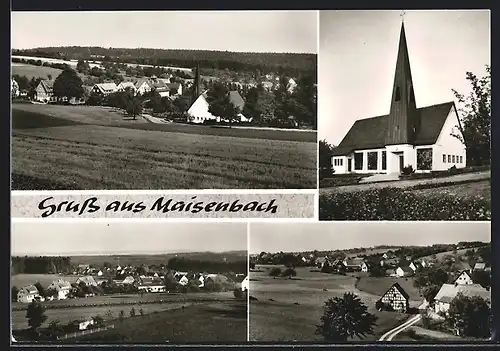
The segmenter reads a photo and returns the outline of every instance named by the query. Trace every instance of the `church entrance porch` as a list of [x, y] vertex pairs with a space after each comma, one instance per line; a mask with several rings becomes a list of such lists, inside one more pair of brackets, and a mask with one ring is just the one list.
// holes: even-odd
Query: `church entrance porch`
[[404, 155], [402, 154], [397, 156], [399, 156], [399, 173], [402, 173], [403, 172], [404, 164]]

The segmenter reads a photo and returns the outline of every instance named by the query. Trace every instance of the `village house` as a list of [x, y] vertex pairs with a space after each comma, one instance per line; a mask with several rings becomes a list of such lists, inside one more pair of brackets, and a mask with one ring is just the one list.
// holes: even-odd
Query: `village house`
[[320, 257], [316, 258], [315, 263], [318, 268], [323, 268], [324, 266], [329, 264], [329, 261], [327, 256], [323, 256], [325, 257]]
[[87, 330], [89, 326], [93, 325], [94, 324], [94, 320], [92, 319], [87, 320], [78, 322], [78, 330]]
[[11, 96], [14, 97], [18, 97], [20, 95], [20, 91], [19, 86], [17, 82], [14, 78], [11, 78]]
[[71, 283], [67, 281], [62, 279], [60, 279], [53, 281], [47, 288], [47, 290], [52, 290], [56, 292], [57, 294], [57, 299], [60, 300], [66, 299], [72, 290], [72, 288]]
[[397, 277], [398, 276], [395, 269], [391, 268], [390, 268], [386, 270], [385, 273], [386, 276], [395, 277]]
[[473, 296], [478, 296], [486, 300], [491, 301], [491, 292], [478, 284], [443, 284], [441, 288], [434, 298], [434, 309], [436, 313], [447, 313], [450, 307], [450, 304], [455, 297], [460, 293], [466, 296], [472, 297]]
[[41, 80], [35, 89], [34, 100], [35, 100], [39, 102], [47, 103], [56, 101], [56, 99], [54, 95], [53, 94], [53, 87], [54, 81], [52, 80]]
[[402, 277], [406, 277], [411, 276], [415, 273], [414, 272], [409, 266], [399, 266], [396, 270], [396, 272], [397, 276]]
[[179, 83], [175, 83], [167, 83], [168, 90], [169, 92], [169, 96], [173, 97], [182, 95], [182, 85]]
[[94, 286], [94, 287], [98, 285], [93, 276], [85, 276], [83, 277], [79, 277], [76, 282], [76, 285], [81, 285], [79, 284], [83, 283], [87, 286]]
[[421, 268], [421, 266], [419, 262], [414, 261], [410, 263], [409, 267], [413, 272], [414, 273]]
[[129, 89], [135, 93], [136, 92], [136, 88], [133, 82], [127, 81], [122, 81], [124, 82], [120, 82], [117, 87], [117, 91], [124, 91], [128, 89]]
[[123, 279], [123, 282], [122, 280], [121, 284], [126, 285], [126, 284], [129, 285], [133, 284], [135, 280], [133, 276], [130, 275]]
[[486, 264], [481, 262], [479, 262], [474, 265], [474, 271], [484, 271], [486, 267]]
[[455, 105], [452, 101], [424, 107], [417, 108], [416, 103], [404, 26], [402, 23], [389, 115], [387, 115], [357, 120], [340, 143], [333, 151], [332, 163], [335, 174], [356, 173], [374, 173], [397, 174], [401, 173], [404, 167], [410, 166], [417, 172], [444, 171], [451, 167], [462, 168], [466, 166], [466, 149], [459, 139], [455, 138], [452, 134], [461, 135], [460, 123]]
[[146, 280], [144, 278], [138, 286], [138, 288], [139, 292], [156, 293], [166, 292], [166, 287], [162, 282], [150, 279]]
[[458, 284], [462, 285], [469, 284], [473, 284], [473, 280], [472, 280], [471, 276], [467, 270], [464, 270], [458, 275], [454, 282], [454, 284]]
[[95, 84], [93, 88], [92, 92], [100, 95], [105, 96], [109, 95], [118, 91], [118, 89], [117, 85], [113, 82], [111, 83], [103, 83]]
[[408, 312], [409, 306], [409, 296], [405, 290], [403, 289], [399, 283], [394, 283], [384, 294], [381, 298], [380, 301], [386, 305], [386, 306], [390, 306], [392, 310], [404, 313]]
[[[209, 104], [207, 100], [207, 91], [205, 91], [198, 96], [194, 102], [190, 107], [187, 112], [190, 117], [190, 122], [200, 124], [206, 121], [210, 120], [219, 122], [222, 120], [220, 117], [212, 115], [209, 111]], [[235, 106], [242, 110], [244, 106], [244, 101], [240, 94], [236, 91], [230, 91], [229, 96], [230, 102]], [[240, 112], [237, 116], [240, 122], [247, 122], [252, 119], [248, 119]]]
[[367, 272], [365, 273], [369, 272], [369, 270], [370, 268], [368, 263], [367, 262], [363, 262], [361, 266], [361, 271], [363, 272]]
[[343, 262], [344, 265], [347, 271], [353, 271], [353, 272], [357, 271], [361, 271], [363, 262], [363, 259], [358, 258], [354, 258], [350, 259], [349, 258], [345, 258]]
[[37, 288], [33, 285], [29, 285], [20, 289], [17, 294], [17, 301], [21, 303], [30, 303], [35, 300], [43, 301], [43, 297], [41, 297]]
[[142, 78], [135, 80], [134, 84], [136, 89], [136, 93], [139, 95], [142, 95], [146, 93], [151, 91], [152, 89], [153, 88], [148, 79]]
[[249, 289], [249, 278], [250, 277], [246, 276], [241, 283], [241, 290], [244, 291], [248, 291]]

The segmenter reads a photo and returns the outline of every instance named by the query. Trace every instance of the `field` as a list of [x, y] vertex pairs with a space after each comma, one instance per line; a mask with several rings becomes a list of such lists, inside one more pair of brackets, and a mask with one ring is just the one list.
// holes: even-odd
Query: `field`
[[173, 343], [186, 342], [247, 342], [247, 306], [245, 302], [237, 301], [230, 302], [193, 305], [182, 309], [152, 313], [142, 316], [138, 316], [124, 319], [123, 322], [114, 322], [115, 328], [99, 333], [88, 335], [74, 339], [67, 339], [68, 343], [98, 343], [115, 342], [134, 343], [162, 343], [169, 342]]
[[[323, 313], [323, 306], [326, 300], [332, 297], [341, 296], [346, 292], [355, 293], [365, 304], [368, 308], [369, 312], [375, 314], [378, 318], [374, 336], [369, 336], [364, 340], [376, 340], [385, 332], [407, 319], [409, 315], [392, 312], [380, 312], [375, 309], [375, 302], [381, 297], [355, 288], [356, 277], [335, 275], [316, 272], [310, 272], [310, 268], [296, 268], [297, 275], [294, 279], [278, 278], [274, 279], [268, 276], [269, 268], [257, 265], [256, 268], [262, 272], [250, 272], [250, 295], [258, 300], [250, 300], [250, 341], [322, 341], [322, 337], [314, 333]], [[412, 306], [419, 304], [414, 302]]]
[[[250, 188], [316, 188], [316, 133], [281, 131], [260, 131], [240, 129], [212, 128], [204, 126], [165, 125], [147, 124], [144, 120], [128, 121], [121, 114], [110, 109], [96, 107], [14, 104], [12, 114], [12, 156], [13, 190], [43, 190], [47, 182], [54, 182], [59, 187], [76, 190], [91, 189], [157, 189]], [[45, 182], [42, 187], [36, 184]]]
[[11, 277], [11, 285], [20, 288], [28, 285], [32, 285], [38, 282], [44, 287], [46, 287], [51, 284], [54, 280], [61, 279], [67, 280], [68, 282], [73, 283], [80, 277], [78, 276], [71, 275], [49, 274], [16, 274]]
[[27, 76], [28, 79], [35, 78], [42, 78], [47, 79], [47, 74], [51, 74], [54, 80], [62, 71], [62, 70], [50, 67], [44, 66], [38, 66], [26, 64], [18, 63], [12, 63], [11, 65], [12, 75]]

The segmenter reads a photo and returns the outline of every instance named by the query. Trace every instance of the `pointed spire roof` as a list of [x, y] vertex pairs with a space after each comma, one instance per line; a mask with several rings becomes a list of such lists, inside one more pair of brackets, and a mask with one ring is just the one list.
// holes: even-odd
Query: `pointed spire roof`
[[393, 88], [389, 119], [389, 124], [387, 130], [386, 142], [388, 145], [395, 144], [413, 144], [418, 127], [417, 123], [416, 106], [409, 57], [406, 37], [404, 23], [402, 23], [401, 27], [396, 65]]

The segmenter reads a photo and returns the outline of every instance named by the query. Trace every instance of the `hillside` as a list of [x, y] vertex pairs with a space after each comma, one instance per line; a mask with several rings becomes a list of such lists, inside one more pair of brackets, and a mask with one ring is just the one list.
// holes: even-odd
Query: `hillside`
[[71, 264], [77, 264], [102, 265], [106, 262], [111, 264], [130, 265], [134, 266], [143, 264], [146, 265], [154, 265], [167, 264], [169, 260], [174, 257], [185, 258], [195, 260], [217, 262], [222, 262], [224, 257], [229, 262], [233, 262], [245, 260], [247, 259], [247, 251], [231, 251], [222, 253], [208, 252], [171, 253], [166, 254], [144, 255], [99, 255], [71, 256]]
[[262, 74], [275, 72], [295, 75], [305, 71], [316, 71], [317, 63], [317, 55], [300, 53], [260, 53], [199, 50], [154, 49], [144, 48], [112, 48], [71, 46], [73, 47], [45, 47], [21, 50], [12, 50], [12, 55], [22, 55], [63, 59], [115, 61], [148, 65], [184, 67], [194, 67], [198, 60], [200, 68], [211, 69], [227, 69], [233, 71], [258, 71]]

